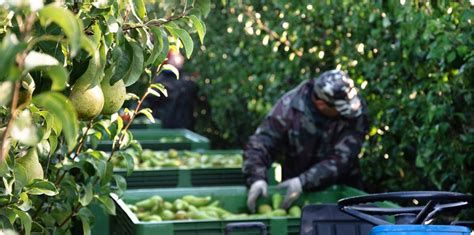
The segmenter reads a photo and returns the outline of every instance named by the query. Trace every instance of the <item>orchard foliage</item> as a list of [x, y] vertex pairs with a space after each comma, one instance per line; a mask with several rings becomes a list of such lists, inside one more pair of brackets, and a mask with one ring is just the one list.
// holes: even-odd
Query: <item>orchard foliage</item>
[[[131, 93], [127, 96], [135, 102], [135, 110], [123, 110], [132, 120], [138, 115], [144, 115], [151, 118], [150, 109], [141, 109], [141, 104], [147, 95], [159, 95], [158, 90], [165, 92], [161, 84], [151, 84], [152, 70], [159, 72], [164, 69], [177, 70], [169, 65], [163, 66], [169, 48], [180, 48], [189, 59], [195, 49], [192, 34], [202, 43], [207, 29], [202, 20], [210, 11], [210, 0], [160, 1], [128, 0], [81, 0], [51, 1], [33, 0], [9, 1], [0, 1], [0, 174], [2, 178], [0, 185], [0, 230], [8, 228], [26, 234], [37, 232], [44, 234], [69, 234], [73, 231], [89, 234], [95, 218], [87, 206], [97, 202], [110, 214], [115, 214], [115, 206], [109, 196], [111, 192], [121, 195], [126, 187], [124, 178], [113, 173], [112, 158], [122, 158], [126, 160], [129, 173], [133, 170], [133, 158], [123, 150], [130, 147], [142, 150], [128, 130], [131, 121], [126, 124], [119, 114], [102, 115], [86, 121], [79, 120], [74, 106], [68, 96], [79, 77], [89, 88], [99, 84], [104, 76], [109, 76], [111, 86], [121, 80], [128, 87], [141, 78], [148, 80], [147, 89], [141, 98]], [[114, 147], [107, 153], [95, 150], [98, 141], [106, 138], [114, 140]]]
[[275, 101], [284, 93], [306, 79], [315, 77], [326, 70], [337, 68], [347, 71], [356, 82], [370, 109], [371, 129], [360, 157], [367, 189], [373, 192], [405, 190], [445, 190], [465, 192], [472, 192], [474, 175], [474, 108], [473, 90], [474, 64], [474, 12], [472, 1], [344, 1], [254, 1], [252, 5], [243, 0], [224, 5], [216, 3], [209, 19], [208, 39], [204, 50], [192, 60], [192, 69], [200, 74], [201, 92], [203, 97], [207, 97], [211, 110], [199, 110], [210, 115], [213, 119], [200, 119], [198, 130], [211, 137], [216, 146], [243, 146]]

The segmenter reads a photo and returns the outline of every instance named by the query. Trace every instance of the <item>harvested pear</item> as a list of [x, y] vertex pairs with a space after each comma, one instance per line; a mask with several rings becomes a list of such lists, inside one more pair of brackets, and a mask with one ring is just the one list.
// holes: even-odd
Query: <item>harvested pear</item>
[[26, 172], [27, 178], [27, 182], [30, 182], [35, 179], [43, 179], [44, 175], [43, 169], [42, 166], [39, 161], [36, 149], [34, 148], [33, 148], [28, 151], [26, 155], [18, 159], [16, 163], [24, 168]]
[[272, 207], [270, 205], [266, 204], [263, 204], [259, 206], [257, 212], [258, 210], [258, 214], [266, 214], [272, 212]]
[[110, 86], [110, 78], [112, 77], [114, 68], [112, 67], [107, 69], [106, 73], [101, 83], [101, 87], [103, 92], [104, 98], [104, 105], [101, 113], [107, 115], [113, 114], [119, 110], [122, 106], [125, 100], [126, 94], [126, 89], [123, 80], [119, 80], [114, 84]]

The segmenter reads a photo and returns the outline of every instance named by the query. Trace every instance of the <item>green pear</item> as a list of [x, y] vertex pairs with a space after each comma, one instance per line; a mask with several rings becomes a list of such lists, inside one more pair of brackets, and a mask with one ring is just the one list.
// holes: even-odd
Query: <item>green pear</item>
[[81, 75], [73, 86], [69, 97], [77, 113], [79, 119], [84, 120], [92, 120], [100, 114], [104, 105], [104, 96], [100, 84], [100, 79], [102, 79], [104, 69], [106, 60], [106, 54], [105, 47], [102, 45], [98, 52], [94, 57], [90, 59], [86, 71]]
[[35, 148], [33, 148], [28, 151], [26, 155], [18, 159], [16, 163], [24, 168], [26, 172], [27, 176], [27, 182], [31, 182], [34, 179], [43, 179], [44, 175], [43, 169], [42, 166], [39, 161], [37, 152]]
[[125, 100], [126, 94], [126, 89], [123, 80], [119, 80], [112, 85], [110, 85], [110, 79], [114, 73], [114, 67], [107, 68], [107, 70], [103, 79], [101, 83], [101, 87], [103, 92], [104, 98], [104, 105], [101, 113], [107, 115], [113, 114], [119, 110], [122, 106]]
[[69, 97], [78, 115], [78, 118], [82, 120], [91, 120], [98, 116], [101, 112], [104, 105], [104, 98], [103, 93], [100, 86], [96, 85], [92, 87], [88, 87], [87, 85], [81, 85], [76, 83], [73, 87], [71, 93]]

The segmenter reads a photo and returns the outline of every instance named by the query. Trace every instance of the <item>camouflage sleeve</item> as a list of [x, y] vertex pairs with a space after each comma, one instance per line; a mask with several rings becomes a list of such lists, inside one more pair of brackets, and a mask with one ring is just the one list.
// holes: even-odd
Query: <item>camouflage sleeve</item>
[[368, 128], [368, 122], [366, 118], [362, 118], [356, 125], [358, 127], [348, 127], [341, 131], [333, 145], [334, 146], [327, 159], [319, 162], [306, 171], [301, 174], [299, 178], [305, 190], [312, 190], [312, 189], [325, 187], [335, 183], [341, 178], [347, 176], [350, 171], [359, 169], [352, 169], [359, 166], [357, 163], [358, 159], [358, 155], [364, 140], [365, 133]]
[[282, 104], [279, 102], [259, 126], [254, 134], [249, 139], [244, 151], [244, 161], [242, 171], [247, 185], [249, 186], [254, 182], [261, 179], [267, 181], [267, 171], [274, 160], [275, 153], [277, 152], [277, 147], [280, 146], [283, 140], [285, 131], [287, 125], [285, 119], [280, 111]]

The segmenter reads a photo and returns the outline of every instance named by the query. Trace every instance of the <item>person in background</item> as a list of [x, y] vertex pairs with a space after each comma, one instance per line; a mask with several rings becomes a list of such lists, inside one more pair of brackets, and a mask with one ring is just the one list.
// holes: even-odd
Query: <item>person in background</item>
[[355, 187], [361, 188], [358, 155], [369, 127], [369, 121], [366, 104], [359, 95], [352, 79], [345, 73], [339, 70], [333, 70], [322, 73], [318, 78], [306, 80], [280, 98], [249, 140], [244, 150], [244, 162], [242, 170], [249, 190], [247, 200], [247, 205], [250, 211], [255, 212], [256, 199], [262, 195], [267, 197], [267, 170], [274, 161], [281, 163], [283, 181], [277, 187], [286, 189], [286, 195], [281, 206], [284, 210], [289, 208], [302, 192], [318, 190], [333, 184], [344, 184]]
[[179, 80], [171, 70], [163, 70], [157, 77], [154, 82], [164, 84], [168, 94], [167, 98], [163, 93], [161, 97], [149, 96], [146, 102], [146, 107], [152, 108], [152, 113], [154, 117], [160, 119], [163, 128], [185, 128], [190, 130], [194, 130], [196, 119], [194, 115], [195, 105], [198, 99], [198, 87], [195, 82], [186, 78], [182, 71], [185, 59], [177, 49], [171, 49], [168, 54], [166, 63], [172, 65], [177, 68], [180, 73], [180, 77]]

